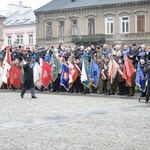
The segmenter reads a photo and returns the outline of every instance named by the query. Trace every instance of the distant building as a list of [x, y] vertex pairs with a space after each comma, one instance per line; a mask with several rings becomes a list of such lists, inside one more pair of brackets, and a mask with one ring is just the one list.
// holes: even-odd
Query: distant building
[[104, 43], [111, 45], [115, 43], [120, 44], [125, 44], [139, 43], [150, 44], [150, 1], [148, 0], [52, 0], [52, 1], [36, 10], [35, 11], [36, 18], [37, 24], [37, 44], [40, 45], [60, 43], [74, 44], [88, 44], [93, 43], [97, 44]]
[[4, 41], [3, 32], [3, 21], [7, 18], [1, 15], [0, 16], [0, 49], [1, 49]]
[[7, 17], [4, 22], [4, 43], [5, 47], [7, 45], [11, 46], [14, 45], [21, 45], [25, 47], [31, 47], [35, 45], [36, 43], [36, 19], [33, 11], [30, 7], [26, 7], [22, 5], [22, 2], [19, 2], [19, 5], [14, 4], [10, 4], [9, 7], [9, 9], [12, 14]]

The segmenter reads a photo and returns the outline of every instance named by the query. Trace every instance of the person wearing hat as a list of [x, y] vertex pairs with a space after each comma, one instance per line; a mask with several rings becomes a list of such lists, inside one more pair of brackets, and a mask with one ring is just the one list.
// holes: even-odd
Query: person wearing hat
[[135, 43], [131, 45], [133, 46], [132, 47], [129, 52], [129, 58], [133, 64], [135, 68], [137, 68], [138, 60], [137, 62], [137, 57], [139, 53], [139, 51]]
[[102, 46], [98, 45], [96, 47], [96, 51], [97, 57], [101, 57], [102, 55]]
[[37, 98], [35, 95], [34, 87], [33, 74], [32, 62], [31, 58], [27, 58], [27, 62], [24, 66], [23, 64], [24, 74], [24, 80], [23, 87], [21, 93], [21, 98], [23, 98], [26, 91], [26, 90], [30, 89], [31, 94], [31, 98]]

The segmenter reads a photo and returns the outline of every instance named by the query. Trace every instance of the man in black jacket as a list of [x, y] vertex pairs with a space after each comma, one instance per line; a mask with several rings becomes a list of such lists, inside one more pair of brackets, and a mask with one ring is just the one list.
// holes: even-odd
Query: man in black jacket
[[144, 68], [145, 73], [147, 73], [147, 85], [146, 98], [146, 103], [150, 102], [149, 101], [150, 91], [150, 62], [148, 62]]
[[33, 73], [33, 69], [31, 63], [32, 65], [32, 62], [30, 58], [27, 59], [27, 64], [23, 65], [24, 73], [24, 80], [23, 87], [21, 93], [21, 97], [22, 99], [24, 95], [26, 91], [26, 90], [30, 89], [31, 94], [31, 98], [37, 98], [35, 95], [34, 88]]
[[138, 65], [137, 57], [139, 53], [139, 49], [137, 48], [135, 43], [131, 45], [133, 46], [132, 47], [129, 52], [129, 56], [128, 56], [135, 68], [137, 69], [137, 63]]

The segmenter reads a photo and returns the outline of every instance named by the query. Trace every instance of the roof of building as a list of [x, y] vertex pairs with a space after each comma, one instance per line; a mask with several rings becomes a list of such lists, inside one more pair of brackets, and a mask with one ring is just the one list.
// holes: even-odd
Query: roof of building
[[39, 8], [34, 11], [36, 12], [40, 12], [49, 11], [63, 9], [74, 8], [85, 7], [89, 6], [104, 5], [111, 4], [124, 3], [133, 2], [146, 1], [150, 1], [148, 0], [52, 0], [52, 1]]
[[5, 16], [1, 15], [0, 14], [0, 18], [7, 18]]
[[30, 8], [22, 8], [18, 10], [9, 16], [8, 15], [7, 20], [6, 18], [4, 22], [3, 22], [5, 27], [8, 26], [19, 26], [26, 25], [35, 24], [36, 22], [36, 18], [34, 13], [32, 9]]

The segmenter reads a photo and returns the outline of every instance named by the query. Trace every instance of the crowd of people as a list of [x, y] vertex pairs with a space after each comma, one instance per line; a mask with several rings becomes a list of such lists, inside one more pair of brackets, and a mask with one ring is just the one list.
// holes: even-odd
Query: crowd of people
[[[150, 56], [150, 46], [146, 46], [142, 43], [137, 44], [135, 43], [130, 46], [124, 44], [122, 46], [115, 44], [110, 47], [106, 44], [100, 45], [93, 45], [85, 47], [83, 46], [74, 46], [76, 47], [65, 46], [61, 44], [53, 46], [48, 45], [45, 49], [44, 47], [40, 48], [36, 46], [31, 49], [29, 47], [24, 50], [24, 47], [20, 46], [16, 47], [7, 47], [4, 49], [0, 51], [0, 66], [3, 67], [3, 61], [5, 57], [6, 51], [7, 48], [10, 48], [11, 54], [12, 63], [18, 67], [22, 67], [23, 63], [21, 63], [31, 57], [33, 65], [35, 62], [39, 63], [40, 57], [51, 66], [51, 59], [53, 54], [55, 54], [60, 63], [64, 63], [68, 66], [68, 61], [72, 63], [72, 65], [77, 65], [79, 69], [78, 70], [78, 75], [72, 86], [69, 91], [70, 93], [74, 93], [72, 92], [87, 94], [91, 92], [94, 93], [113, 95], [115, 94], [132, 96], [135, 94], [135, 90], [136, 82], [135, 83], [136, 75], [136, 71], [139, 63], [145, 70], [147, 74], [147, 80], [149, 84], [150, 80], [150, 70], [149, 66]], [[96, 87], [91, 84], [90, 88], [85, 87], [81, 82], [82, 61], [82, 57], [84, 53], [88, 54], [88, 62], [90, 66], [92, 58], [96, 62], [102, 72], [104, 73], [105, 77], [101, 74], [99, 75], [99, 79], [97, 87]], [[131, 82], [130, 86], [119, 72], [118, 72], [113, 80], [112, 84], [108, 76], [109, 64], [110, 59], [113, 58], [117, 62], [119, 66], [121, 71], [123, 72], [124, 64], [124, 55], [127, 55], [131, 63], [133, 64], [135, 71], [131, 78]], [[56, 80], [51, 82], [47, 90], [43, 85], [40, 89], [41, 91], [48, 90], [52, 92], [59, 92], [61, 91], [66, 92], [65, 88], [60, 85], [60, 81], [61, 69]], [[7, 88], [5, 82], [1, 88]], [[147, 83], [148, 94], [150, 88]], [[147, 103], [149, 99], [149, 94], [146, 99]], [[13, 87], [12, 85], [12, 89], [16, 89]]]

